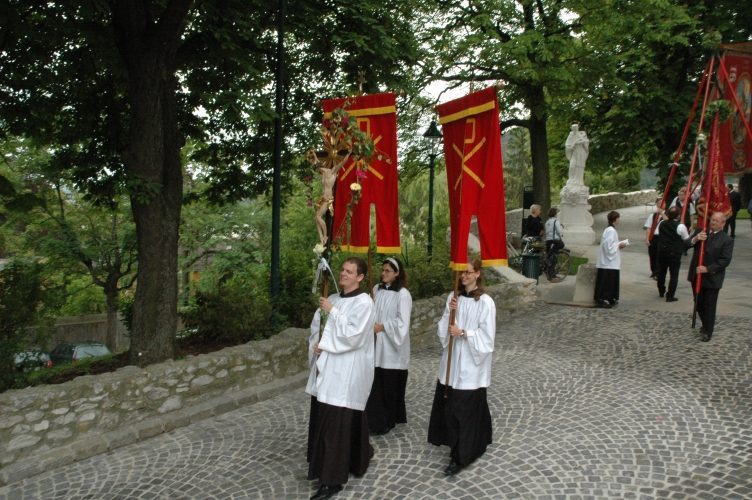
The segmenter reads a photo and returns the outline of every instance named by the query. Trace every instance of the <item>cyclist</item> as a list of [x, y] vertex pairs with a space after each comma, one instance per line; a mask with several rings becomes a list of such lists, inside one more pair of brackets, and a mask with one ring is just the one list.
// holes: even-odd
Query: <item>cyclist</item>
[[558, 251], [565, 247], [562, 239], [563, 233], [563, 227], [556, 217], [559, 211], [556, 207], [551, 207], [548, 213], [548, 218], [545, 224], [544, 232], [547, 255], [547, 260], [548, 278], [551, 279], [554, 277], [555, 267]]

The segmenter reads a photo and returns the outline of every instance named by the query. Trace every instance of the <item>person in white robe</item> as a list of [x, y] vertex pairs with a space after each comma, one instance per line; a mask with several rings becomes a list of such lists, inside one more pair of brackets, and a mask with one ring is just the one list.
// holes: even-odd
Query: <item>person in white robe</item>
[[406, 286], [406, 272], [402, 263], [396, 257], [389, 257], [382, 263], [381, 282], [373, 288], [372, 294], [375, 304], [375, 322], [374, 326], [375, 344], [375, 366], [374, 381], [366, 408], [370, 432], [379, 435], [387, 434], [397, 423], [407, 423], [406, 414], [405, 395], [410, 359], [410, 338], [409, 334], [412, 305], [412, 297]]
[[608, 225], [602, 234], [599, 253], [596, 264], [596, 279], [594, 295], [596, 306], [606, 308], [610, 308], [618, 304], [620, 283], [620, 250], [629, 244], [628, 240], [619, 240], [616, 228], [620, 219], [620, 214], [614, 210], [607, 214]]
[[[320, 486], [311, 499], [322, 500], [330, 498], [340, 491], [352, 472], [357, 478], [366, 472], [374, 450], [369, 442], [367, 419], [364, 411], [373, 381], [374, 365], [374, 344], [372, 338], [374, 319], [373, 300], [360, 287], [367, 271], [367, 264], [361, 258], [350, 258], [343, 263], [339, 278], [341, 293], [319, 298], [320, 309], [314, 314], [309, 341], [309, 361], [310, 369], [306, 392], [311, 395], [307, 458], [309, 463], [308, 480], [319, 479]], [[322, 310], [326, 317], [325, 325], [321, 333]]]
[[[496, 326], [496, 308], [493, 299], [485, 293], [482, 285], [481, 262], [477, 259], [468, 265], [461, 277], [462, 293], [456, 298], [452, 292], [447, 299], [445, 311], [438, 325], [437, 334], [443, 349], [428, 430], [428, 441], [436, 446], [445, 445], [451, 447], [449, 464], [444, 471], [445, 475], [452, 476], [481, 456], [492, 441], [492, 422], [487, 400], [487, 390], [491, 381], [491, 372]], [[455, 323], [450, 325], [450, 312], [455, 310]]]

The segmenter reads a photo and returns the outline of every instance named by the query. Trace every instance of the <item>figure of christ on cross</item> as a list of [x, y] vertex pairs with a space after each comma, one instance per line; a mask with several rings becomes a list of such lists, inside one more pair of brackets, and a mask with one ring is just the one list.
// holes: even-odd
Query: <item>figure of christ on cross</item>
[[[337, 178], [338, 172], [351, 156], [349, 150], [339, 162], [327, 161], [320, 163], [315, 153], [309, 156], [309, 161], [314, 164], [321, 177], [322, 189], [322, 193], [316, 204], [314, 218], [321, 245], [326, 245], [328, 238], [327, 226], [324, 217], [327, 211], [332, 210], [334, 195], [333, 191]], [[336, 158], [341, 158], [335, 151]]]

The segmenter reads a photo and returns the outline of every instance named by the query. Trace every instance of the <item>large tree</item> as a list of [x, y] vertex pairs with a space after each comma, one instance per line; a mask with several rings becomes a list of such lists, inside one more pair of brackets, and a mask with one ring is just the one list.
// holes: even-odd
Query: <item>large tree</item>
[[550, 187], [548, 141], [548, 124], [551, 100], [568, 96], [573, 88], [592, 78], [592, 72], [588, 70], [587, 55], [578, 39], [581, 27], [579, 18], [568, 9], [568, 2], [559, 0], [484, 0], [471, 2], [443, 0], [433, 2], [440, 25], [427, 30], [426, 42], [432, 46], [435, 57], [426, 63], [427, 78], [443, 80], [454, 86], [465, 83], [495, 81], [501, 84], [500, 95], [502, 102], [502, 127], [521, 126], [529, 130], [535, 200], [545, 207], [550, 206]]
[[[193, 160], [205, 165], [206, 193], [214, 202], [268, 191], [273, 139], [273, 100], [275, 55], [274, 11], [266, 0], [195, 1], [191, 0], [81, 0], [77, 1], [3, 0], [0, 4], [4, 30], [0, 36], [0, 130], [6, 134], [30, 137], [53, 148], [53, 163], [95, 201], [111, 200], [120, 192], [129, 194], [137, 232], [139, 271], [132, 326], [131, 362], [142, 365], [172, 357], [177, 315], [178, 231], [183, 200], [182, 147], [189, 137], [199, 145], [192, 153]], [[403, 2], [358, 1], [288, 2], [286, 94], [288, 143], [305, 144], [302, 119], [316, 109], [316, 95], [344, 91], [343, 80], [352, 82], [359, 69], [367, 70], [370, 85], [395, 87], [417, 56], [409, 27], [409, 10]], [[291, 163], [291, 152], [286, 153], [285, 164]]]
[[[583, 43], [596, 54], [601, 66], [608, 68], [595, 87], [584, 89], [573, 100], [572, 105], [559, 107], [557, 111], [566, 116], [579, 115], [594, 126], [591, 136], [599, 145], [593, 152], [595, 162], [611, 167], [626, 163], [636, 157], [642, 159], [642, 166], [656, 168], [664, 179], [678, 146], [703, 71], [710, 56], [718, 51], [720, 43], [747, 41], [752, 35], [752, 11], [742, 2], [722, 0], [675, 0], [646, 4], [642, 2], [609, 2], [601, 9], [583, 12], [581, 18], [585, 28]], [[687, 154], [682, 162], [682, 168], [688, 170]], [[684, 148], [684, 153], [691, 153], [691, 143]]]

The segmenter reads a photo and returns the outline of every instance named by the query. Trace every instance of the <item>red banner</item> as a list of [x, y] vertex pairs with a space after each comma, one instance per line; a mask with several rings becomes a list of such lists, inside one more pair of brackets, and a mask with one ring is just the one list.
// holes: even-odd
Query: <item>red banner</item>
[[[715, 116], [713, 123], [709, 141], [707, 165], [705, 169], [702, 192], [697, 204], [698, 224], [701, 228], [706, 226], [706, 221], [713, 212], [722, 212], [728, 216], [731, 212], [731, 207], [728, 190], [724, 178], [725, 171], [721, 143], [722, 134], [718, 116]], [[709, 214], [704, 213], [709, 206]]]
[[[746, 170], [752, 169], [752, 140], [741, 118], [741, 114], [728, 89], [725, 89], [724, 97], [730, 104], [733, 111], [731, 115], [720, 127], [720, 154], [727, 173], [742, 173]], [[752, 54], [726, 52], [722, 59], [729, 81], [748, 123], [751, 123], [752, 113]], [[723, 77], [718, 69], [719, 77]]]
[[450, 253], [450, 267], [458, 271], [464, 270], [468, 262], [467, 246], [472, 217], [476, 217], [481, 250], [482, 265], [486, 266], [507, 265], [504, 192], [498, 103], [495, 88], [489, 88], [437, 106], [444, 136], [444, 148], [448, 183], [451, 233]]
[[362, 195], [357, 205], [353, 206], [350, 227], [345, 227], [345, 218], [348, 205], [352, 199], [351, 184], [355, 183], [357, 170], [352, 159], [341, 169], [337, 180], [334, 205], [333, 234], [343, 250], [355, 253], [367, 253], [370, 245], [370, 216], [371, 204], [375, 205], [376, 219], [376, 240], [378, 253], [400, 253], [398, 193], [396, 105], [396, 96], [392, 93], [382, 93], [355, 97], [323, 100], [322, 105], [326, 119], [335, 108], [343, 108], [350, 116], [355, 117], [361, 129], [373, 139], [377, 153], [373, 157], [365, 175], [360, 179]]

